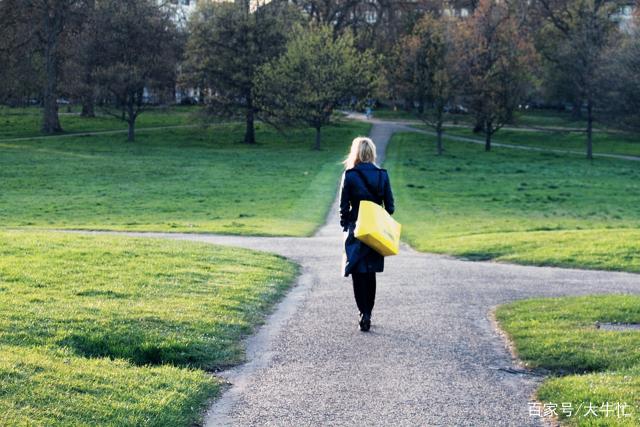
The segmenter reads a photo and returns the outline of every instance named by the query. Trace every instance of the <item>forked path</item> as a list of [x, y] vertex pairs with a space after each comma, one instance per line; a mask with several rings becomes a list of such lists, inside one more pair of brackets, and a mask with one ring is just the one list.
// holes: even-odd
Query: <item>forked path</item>
[[[384, 272], [378, 276], [378, 289], [371, 332], [362, 334], [357, 327], [357, 311], [353, 297], [350, 278], [341, 277], [342, 232], [338, 225], [337, 204], [334, 204], [325, 226], [310, 238], [276, 238], [157, 233], [137, 234], [237, 246], [278, 253], [299, 263], [303, 270], [298, 282], [254, 336], [247, 340], [247, 363], [221, 373], [232, 385], [209, 410], [205, 425], [306, 426], [332, 425], [367, 426], [518, 426], [539, 425], [540, 420], [529, 417], [528, 402], [540, 380], [535, 376], [507, 372], [514, 364], [499, 335], [493, 330], [489, 312], [498, 304], [529, 297], [640, 291], [640, 276], [634, 274], [523, 266], [484, 262], [470, 262], [416, 252], [405, 245], [399, 256], [387, 258]], [[371, 134], [382, 157], [396, 125], [375, 122]]]

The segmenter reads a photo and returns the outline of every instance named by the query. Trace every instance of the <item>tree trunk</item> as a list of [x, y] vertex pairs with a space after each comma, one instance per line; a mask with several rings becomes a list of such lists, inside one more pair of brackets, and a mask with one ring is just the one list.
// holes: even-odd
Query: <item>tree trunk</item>
[[95, 108], [94, 83], [93, 79], [90, 65], [85, 65], [85, 76], [83, 84], [84, 87], [82, 91], [82, 104], [81, 117], [95, 117]]
[[127, 110], [128, 116], [127, 115], [128, 129], [128, 141], [132, 143], [135, 139], [135, 123], [136, 117], [134, 112], [134, 108], [132, 103], [131, 103], [127, 106], [128, 112]]
[[571, 116], [572, 120], [580, 120], [582, 116], [581, 110], [582, 102], [580, 101], [574, 101], [572, 105]]
[[92, 95], [87, 94], [83, 97], [82, 102], [82, 106], [81, 117], [95, 117], [94, 100]]
[[509, 124], [513, 124], [514, 120], [514, 111], [512, 108], [508, 108], [506, 114], [505, 122]]
[[485, 151], [488, 152], [491, 150], [491, 142], [492, 130], [492, 126], [491, 122], [485, 122], [484, 128], [485, 136]]
[[135, 120], [133, 119], [129, 119], [128, 122], [128, 140], [129, 142], [133, 142], [135, 139]]
[[593, 128], [593, 106], [591, 100], [589, 100], [587, 106], [587, 151], [587, 159], [592, 160], [593, 158], [593, 144], [592, 140]]
[[[89, 53], [85, 52], [84, 63], [84, 80], [82, 86], [82, 91], [81, 96], [82, 106], [81, 117], [95, 117], [95, 110], [94, 106], [95, 102], [95, 84], [93, 76], [94, 56], [93, 52]], [[94, 7], [92, 3], [90, 7]]]
[[316, 150], [320, 150], [321, 138], [321, 128], [322, 127], [318, 126], [314, 129], [316, 129], [316, 133], [314, 149]]
[[42, 132], [49, 134], [62, 132], [62, 128], [59, 121], [57, 100], [58, 68], [57, 46], [59, 33], [56, 25], [59, 18], [56, 16], [51, 16], [47, 14], [45, 19], [46, 33], [46, 41], [44, 49], [45, 71], [46, 78], [44, 90]]
[[438, 122], [436, 129], [437, 137], [437, 155], [442, 155], [443, 151], [443, 147], [442, 140], [443, 132], [442, 123]]
[[478, 134], [479, 133], [484, 132], [484, 123], [481, 118], [476, 118], [476, 121], [474, 125], [473, 132], [474, 134]]
[[253, 105], [251, 101], [249, 101], [249, 106], [246, 113], [246, 127], [244, 139], [244, 143], [249, 144], [256, 144], [255, 136], [254, 115]]

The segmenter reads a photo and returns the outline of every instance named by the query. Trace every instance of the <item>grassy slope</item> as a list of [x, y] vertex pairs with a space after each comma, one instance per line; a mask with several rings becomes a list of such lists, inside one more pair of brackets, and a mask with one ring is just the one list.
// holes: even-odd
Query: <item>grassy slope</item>
[[[521, 110], [514, 112], [514, 121], [507, 126], [539, 127], [558, 128], [586, 128], [586, 120], [582, 119], [574, 119], [569, 112], [549, 110]], [[385, 107], [374, 110], [374, 117], [382, 119], [388, 119], [417, 120], [416, 110], [408, 112], [400, 108], [394, 111], [392, 107]], [[445, 122], [474, 125], [474, 118], [473, 114], [451, 114], [445, 113]], [[595, 123], [593, 127], [598, 128], [604, 127], [599, 123]]]
[[[293, 279], [296, 268], [278, 257], [241, 250], [167, 241], [72, 235], [32, 231], [0, 231], [0, 424], [85, 425], [187, 425], [197, 422], [207, 399], [217, 394], [220, 381], [202, 371], [240, 362], [244, 355], [239, 339], [250, 331]], [[259, 125], [257, 146], [242, 146], [242, 125], [220, 125], [207, 129], [193, 127], [139, 135], [132, 145], [119, 135], [0, 142], [0, 222], [5, 226], [191, 231], [214, 231], [223, 233], [309, 235], [322, 223], [334, 194], [340, 169], [339, 161], [355, 135], [368, 133], [368, 124], [341, 124], [324, 130], [323, 151], [310, 151], [313, 133], [302, 128], [282, 135]], [[38, 114], [8, 118], [3, 110], [0, 138], [37, 135]], [[64, 129], [75, 132], [122, 128], [122, 123], [103, 117], [89, 120], [62, 115]], [[179, 109], [166, 114], [157, 111], [141, 117], [140, 126], [180, 125], [191, 121], [188, 113]]]
[[38, 232], [0, 231], [0, 419], [1, 424], [18, 424], [28, 419], [36, 424], [187, 425], [198, 419], [205, 401], [217, 392], [220, 383], [197, 368], [209, 369], [239, 362], [244, 357], [240, 339], [247, 334], [286, 290], [296, 273], [295, 266], [277, 256], [240, 249], [173, 241], [102, 236], [85, 236]]
[[6, 226], [131, 230], [152, 230], [295, 236], [310, 235], [323, 221], [335, 193], [341, 166], [339, 162], [355, 135], [368, 133], [368, 124], [344, 123], [324, 129], [323, 136], [324, 150], [312, 151], [313, 133], [307, 129], [294, 130], [282, 135], [265, 126], [258, 126], [258, 145], [252, 146], [241, 145], [243, 125], [219, 125], [207, 130], [199, 128], [177, 129], [138, 135], [135, 143], [127, 143], [124, 136], [99, 136], [0, 143], [0, 223]]
[[217, 394], [221, 382], [205, 372], [168, 366], [136, 366], [124, 360], [92, 359], [78, 357], [67, 351], [0, 345], [0, 426], [89, 426], [102, 425], [125, 426], [189, 426], [199, 421], [206, 401]]
[[[557, 149], [572, 151], [585, 152], [586, 148], [586, 138], [583, 133], [569, 132], [541, 132], [521, 130], [502, 129], [493, 136], [493, 142], [515, 145], [523, 145], [542, 148]], [[629, 133], [612, 133], [596, 132], [593, 137], [594, 153], [604, 153], [640, 156], [640, 135]], [[470, 129], [462, 128], [451, 128], [447, 130], [447, 134], [482, 139], [482, 135], [476, 135]]]
[[[42, 117], [41, 110], [35, 107], [23, 108], [10, 108], [0, 106], [0, 139], [29, 137], [41, 135], [40, 128]], [[92, 132], [110, 130], [127, 130], [127, 124], [118, 118], [100, 113], [100, 111], [96, 111], [97, 116], [93, 118], [83, 118], [79, 116], [79, 107], [72, 107], [72, 113], [67, 113], [66, 107], [60, 105], [60, 121], [65, 133]], [[196, 117], [199, 107], [156, 107], [142, 113], [136, 122], [137, 129], [149, 127], [158, 127], [195, 124], [198, 122]]]
[[482, 147], [467, 143], [447, 141], [445, 155], [439, 158], [433, 154], [433, 137], [404, 133], [394, 135], [385, 166], [389, 169], [397, 201], [397, 218], [403, 225], [404, 238], [418, 250], [458, 255], [475, 259], [494, 259], [525, 263], [634, 271], [640, 271], [640, 213], [637, 208], [640, 203], [640, 170], [634, 162], [602, 159], [589, 163], [582, 159], [561, 155], [495, 148], [491, 153], [485, 153]]
[[550, 370], [552, 373], [569, 375], [553, 377], [545, 381], [537, 393], [540, 401], [555, 403], [560, 407], [562, 402], [571, 402], [575, 409], [581, 404], [586, 408], [590, 402], [599, 408], [604, 402], [630, 404], [628, 411], [633, 417], [604, 417], [601, 412], [599, 417], [564, 417], [567, 424], [585, 426], [605, 425], [610, 426], [619, 425], [632, 426], [640, 424], [640, 354], [637, 350], [640, 346], [640, 331], [607, 331], [595, 328], [595, 322], [640, 323], [640, 296], [622, 295], [610, 295], [527, 300], [511, 303], [497, 308], [496, 317], [515, 344], [519, 356], [528, 366]]

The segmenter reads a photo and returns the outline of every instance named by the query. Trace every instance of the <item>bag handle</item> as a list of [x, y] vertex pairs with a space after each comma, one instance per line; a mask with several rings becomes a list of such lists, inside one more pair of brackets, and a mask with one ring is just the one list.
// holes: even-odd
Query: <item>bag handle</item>
[[379, 197], [380, 203], [382, 203], [383, 197], [383, 192], [380, 188], [381, 186], [382, 178], [381, 176], [382, 170], [378, 169], [378, 183], [377, 188], [378, 186], [377, 193], [376, 191], [372, 191], [372, 188], [370, 184], [366, 179], [366, 177], [362, 171], [354, 168], [353, 170], [357, 172], [364, 184], [367, 190], [370, 194], [371, 195], [375, 195]]

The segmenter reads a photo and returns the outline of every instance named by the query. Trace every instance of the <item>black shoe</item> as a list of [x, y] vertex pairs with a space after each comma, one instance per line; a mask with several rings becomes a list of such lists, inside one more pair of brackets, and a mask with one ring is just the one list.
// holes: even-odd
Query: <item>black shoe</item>
[[360, 323], [359, 321], [360, 329], [361, 331], [365, 332], [369, 331], [371, 323], [371, 315], [369, 314], [361, 314]]

